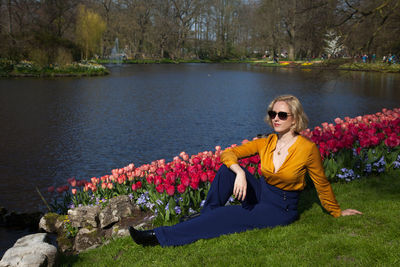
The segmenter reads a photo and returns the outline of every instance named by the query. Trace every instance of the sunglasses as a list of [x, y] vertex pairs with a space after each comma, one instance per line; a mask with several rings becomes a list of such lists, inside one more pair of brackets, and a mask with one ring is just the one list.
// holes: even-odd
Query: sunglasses
[[275, 118], [277, 114], [280, 120], [285, 120], [289, 117], [287, 116], [291, 116], [292, 115], [286, 112], [278, 112], [278, 113], [274, 111], [270, 110], [269, 112], [268, 110], [268, 114], [271, 120]]

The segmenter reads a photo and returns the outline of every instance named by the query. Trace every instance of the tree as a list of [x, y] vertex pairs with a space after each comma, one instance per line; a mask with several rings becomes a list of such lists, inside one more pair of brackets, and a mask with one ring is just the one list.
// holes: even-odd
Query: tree
[[344, 47], [340, 41], [341, 37], [334, 32], [333, 30], [329, 30], [326, 34], [326, 46], [325, 51], [329, 54], [333, 56], [334, 56], [342, 51]]
[[88, 59], [90, 57], [95, 53], [100, 51], [102, 36], [106, 28], [106, 24], [102, 18], [96, 13], [92, 11], [87, 9], [84, 5], [80, 5], [79, 8], [76, 26], [76, 35], [77, 41], [82, 49], [82, 58]]

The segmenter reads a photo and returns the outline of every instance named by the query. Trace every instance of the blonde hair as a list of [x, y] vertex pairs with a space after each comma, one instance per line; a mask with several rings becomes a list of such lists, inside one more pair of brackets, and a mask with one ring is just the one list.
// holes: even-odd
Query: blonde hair
[[[299, 133], [307, 128], [308, 122], [308, 118], [303, 109], [302, 105], [298, 99], [298, 98], [292, 95], [282, 95], [277, 97], [270, 103], [266, 112], [271, 111], [276, 102], [284, 101], [288, 105], [290, 112], [294, 119], [295, 123], [292, 127], [295, 133]], [[264, 117], [264, 121], [270, 125], [272, 128], [272, 123], [270, 118], [268, 114]]]

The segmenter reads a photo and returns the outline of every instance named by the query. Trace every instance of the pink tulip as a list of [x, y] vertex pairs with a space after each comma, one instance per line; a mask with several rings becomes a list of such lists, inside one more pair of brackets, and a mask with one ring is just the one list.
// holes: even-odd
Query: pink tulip
[[74, 188], [72, 189], [71, 190], [72, 194], [75, 195], [76, 195], [77, 191], [78, 190]]

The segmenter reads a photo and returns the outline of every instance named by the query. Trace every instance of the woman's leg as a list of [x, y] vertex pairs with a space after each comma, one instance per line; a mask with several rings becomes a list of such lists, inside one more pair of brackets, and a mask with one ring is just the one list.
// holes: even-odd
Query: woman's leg
[[254, 205], [252, 209], [248, 209], [244, 208], [240, 205], [226, 206], [212, 209], [191, 220], [171, 226], [158, 227], [154, 229], [157, 239], [162, 246], [175, 246], [182, 245], [194, 242], [200, 239], [205, 239], [217, 237], [221, 235], [242, 232], [251, 229], [258, 228], [273, 227], [279, 225], [286, 225], [294, 221], [297, 217], [297, 211], [287, 211], [275, 205], [262, 203]]
[[[246, 198], [241, 205], [225, 206], [226, 202], [232, 194], [236, 174], [224, 165], [222, 165], [216, 175], [212, 183], [200, 216], [184, 222], [171, 226], [161, 227], [154, 229], [157, 238], [162, 246], [175, 245], [181, 245], [193, 242], [199, 239], [216, 237], [225, 234], [244, 231], [248, 229], [267, 227], [278, 223], [275, 222], [269, 222], [268, 217], [272, 214], [263, 206], [257, 205], [261, 196], [261, 185], [260, 180], [256, 179], [251, 173], [245, 170], [247, 182], [247, 193]], [[270, 209], [276, 209], [273, 205]]]
[[[231, 170], [224, 165], [222, 165], [218, 171], [211, 185], [209, 192], [208, 192], [204, 206], [202, 210], [202, 214], [207, 212], [213, 209], [224, 206], [230, 197], [232, 196], [234, 184], [236, 178], [236, 174]], [[250, 207], [258, 202], [260, 195], [261, 190], [260, 185], [260, 181], [254, 177], [251, 173], [244, 169], [246, 174], [247, 183], [247, 190], [246, 199], [242, 203], [243, 207]]]

